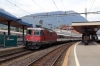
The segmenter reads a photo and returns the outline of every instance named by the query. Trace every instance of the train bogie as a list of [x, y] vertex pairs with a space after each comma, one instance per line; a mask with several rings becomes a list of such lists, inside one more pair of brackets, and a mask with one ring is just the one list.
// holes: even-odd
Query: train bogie
[[40, 47], [41, 46], [36, 44], [38, 43], [29, 42], [26, 42], [25, 47], [28, 49], [39, 49]]

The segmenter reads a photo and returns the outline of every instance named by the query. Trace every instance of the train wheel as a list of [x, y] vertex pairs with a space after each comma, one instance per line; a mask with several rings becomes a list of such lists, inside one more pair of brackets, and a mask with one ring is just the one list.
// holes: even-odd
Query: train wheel
[[28, 43], [30, 42], [26, 42], [24, 45], [27, 50], [28, 48]]

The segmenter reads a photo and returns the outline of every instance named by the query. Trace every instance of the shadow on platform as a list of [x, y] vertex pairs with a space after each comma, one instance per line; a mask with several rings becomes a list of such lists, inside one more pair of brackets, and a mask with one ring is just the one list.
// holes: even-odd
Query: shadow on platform
[[81, 41], [78, 45], [85, 45], [85, 46], [96, 45], [94, 42], [90, 42], [86, 45], [85, 44], [85, 43]]

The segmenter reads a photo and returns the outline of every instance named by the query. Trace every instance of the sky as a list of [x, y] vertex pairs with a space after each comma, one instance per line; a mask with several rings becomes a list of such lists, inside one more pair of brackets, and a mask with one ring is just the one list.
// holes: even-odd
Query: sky
[[[1, 8], [8, 12], [17, 17], [21, 17], [26, 15], [38, 13], [48, 12], [57, 11], [67, 11], [72, 10], [79, 13], [83, 13], [85, 12], [85, 8], [87, 8], [87, 12], [91, 12], [100, 11], [99, 7], [100, 9], [100, 0], [0, 0], [0, 8]], [[99, 17], [100, 18], [99, 14], [90, 14], [87, 16], [87, 20], [92, 21], [100, 21]], [[85, 17], [84, 15], [81, 16]]]

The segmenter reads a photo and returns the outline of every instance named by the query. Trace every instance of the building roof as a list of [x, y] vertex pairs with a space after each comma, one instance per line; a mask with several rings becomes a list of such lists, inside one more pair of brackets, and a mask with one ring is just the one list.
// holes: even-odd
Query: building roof
[[91, 21], [89, 22], [72, 22], [72, 25], [74, 29], [80, 33], [84, 33], [84, 29], [87, 29], [87, 32], [93, 33], [91, 32], [96, 33], [100, 27], [100, 21]]
[[8, 15], [4, 13], [0, 12], [0, 23], [3, 24], [8, 25], [8, 21], [11, 21], [11, 24], [9, 25], [16, 27], [23, 28], [24, 25], [25, 29], [29, 27], [32, 27], [32, 25], [22, 21], [21, 19], [17, 19], [17, 18], [10, 15]]
[[56, 28], [58, 29], [70, 31], [73, 33], [79, 34], [80, 33], [75, 30], [74, 29], [72, 26], [65, 25], [61, 25], [58, 27]]
[[100, 26], [100, 21], [91, 21], [89, 22], [72, 22], [72, 26]]

